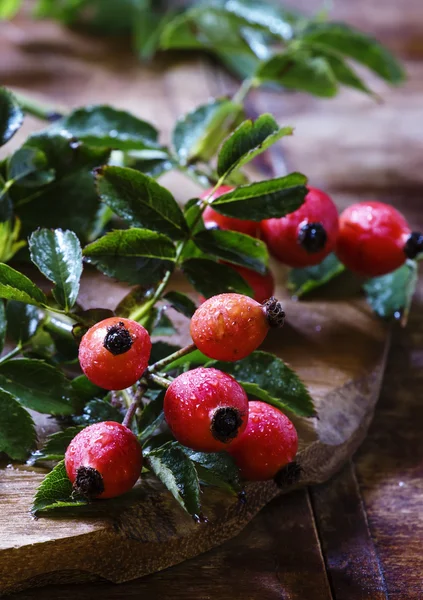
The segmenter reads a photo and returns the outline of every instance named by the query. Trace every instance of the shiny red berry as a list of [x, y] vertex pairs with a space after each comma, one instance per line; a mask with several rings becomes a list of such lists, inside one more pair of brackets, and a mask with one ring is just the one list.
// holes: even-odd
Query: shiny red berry
[[250, 401], [249, 406], [249, 417], [247, 427], [243, 433], [237, 438], [228, 450], [234, 458], [243, 478], [257, 481], [271, 479], [285, 466], [294, 460], [298, 447], [298, 438], [296, 430], [290, 419], [275, 407], [260, 401]]
[[104, 320], [91, 327], [83, 337], [79, 347], [79, 362], [84, 373], [92, 382], [100, 387], [110, 390], [118, 390], [126, 388], [134, 384], [141, 376], [148, 365], [152, 344], [148, 333], [144, 327], [134, 321], [118, 317], [113, 317]]
[[308, 193], [302, 206], [296, 211], [281, 218], [275, 218], [262, 221], [261, 226], [262, 236], [268, 246], [271, 253], [282, 262], [292, 267], [304, 267], [320, 263], [335, 247], [338, 234], [338, 211], [331, 198], [324, 192], [316, 188], [308, 187]]
[[340, 228], [336, 252], [338, 257], [347, 268], [359, 274], [371, 277], [383, 275], [400, 267], [405, 261], [407, 257], [414, 258], [419, 252], [423, 251], [423, 235], [416, 232], [412, 233], [406, 220], [394, 207], [377, 201], [358, 203], [350, 206], [340, 215]]
[[140, 444], [132, 431], [120, 423], [109, 421], [97, 423], [87, 427], [77, 434], [68, 447], [65, 456], [65, 465], [67, 474], [77, 492], [88, 499], [101, 498], [112, 498], [123, 494], [131, 489], [141, 474], [142, 460], [142, 453]]
[[[217, 212], [210, 206], [208, 206], [203, 213], [203, 220], [206, 228], [217, 228], [225, 230], [231, 230], [240, 232], [254, 237], [258, 237], [259, 227], [259, 223], [254, 221], [242, 220], [237, 218], [225, 216]], [[230, 192], [234, 188], [224, 185], [219, 187], [209, 199], [211, 201], [226, 193]], [[213, 189], [208, 189], [199, 197], [206, 200]]]
[[280, 304], [275, 298], [271, 298], [263, 305], [253, 299], [243, 295], [231, 293], [217, 295], [208, 299], [197, 309], [191, 320], [190, 330], [192, 338], [198, 349], [210, 358], [225, 361], [237, 361], [251, 354], [264, 340], [271, 326], [278, 327], [282, 326], [285, 314]]
[[213, 368], [200, 367], [177, 376], [167, 390], [164, 401], [164, 414], [168, 425], [176, 439], [182, 444], [196, 450], [206, 452], [217, 452], [228, 448], [233, 441], [247, 426], [249, 402], [246, 393], [233, 377]]

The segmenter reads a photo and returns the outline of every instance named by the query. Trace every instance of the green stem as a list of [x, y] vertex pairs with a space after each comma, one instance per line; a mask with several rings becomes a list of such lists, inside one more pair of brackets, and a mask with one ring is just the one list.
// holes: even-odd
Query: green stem
[[22, 345], [20, 344], [17, 345], [17, 346], [5, 355], [4, 356], [0, 358], [0, 364], [1, 364], [7, 361], [15, 356], [20, 353], [22, 349]]
[[139, 306], [132, 310], [128, 316], [128, 318], [137, 321], [139, 321], [147, 315], [151, 309], [160, 298], [168, 283], [171, 275], [173, 271], [167, 271], [164, 277], [154, 293], [151, 299], [144, 304]]
[[252, 77], [251, 78], [245, 79], [240, 87], [237, 92], [233, 95], [232, 101], [237, 104], [243, 104], [246, 97], [252, 88], [257, 87], [259, 84], [258, 78]]
[[148, 373], [150, 374], [159, 371], [164, 370], [162, 369], [176, 360], [196, 350], [196, 345], [193, 343], [177, 351], [158, 361], [149, 367], [148, 368]]
[[18, 92], [13, 93], [24, 112], [44, 121], [52, 122], [62, 117], [65, 111], [56, 106], [43, 104]]
[[129, 428], [131, 424], [136, 412], [139, 406], [140, 401], [147, 388], [145, 385], [141, 385], [136, 399], [132, 400], [128, 392], [124, 389], [122, 393], [128, 405], [128, 409], [122, 423], [125, 426]]
[[163, 388], [166, 389], [170, 386], [171, 382], [166, 378], [150, 372], [145, 372], [144, 376], [147, 380], [157, 384], [158, 385]]

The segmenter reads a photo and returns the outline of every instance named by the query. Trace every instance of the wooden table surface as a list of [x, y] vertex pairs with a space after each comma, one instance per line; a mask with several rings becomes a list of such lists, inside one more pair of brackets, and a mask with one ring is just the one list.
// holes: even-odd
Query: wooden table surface
[[[280, 497], [267, 506], [238, 537], [216, 549], [170, 569], [126, 584], [49, 587], [18, 593], [16, 599], [77, 598], [130, 598], [202, 600], [210, 599], [293, 600], [412, 600], [423, 599], [423, 399], [423, 286], [421, 281], [407, 329], [395, 332], [380, 400], [368, 437], [353, 460], [340, 474], [324, 485]], [[329, 190], [340, 204], [372, 197], [393, 203], [406, 213], [415, 228], [423, 228], [422, 192], [423, 186], [423, 6], [422, 0], [337, 0], [333, 14], [377, 36], [404, 60], [410, 78], [402, 88], [391, 90], [378, 80], [371, 83], [385, 101], [381, 106], [353, 91], [344, 91], [334, 100], [315, 100], [303, 94], [283, 95], [260, 91], [249, 98], [248, 107], [252, 113], [270, 111], [282, 122], [296, 125], [296, 135], [285, 146], [289, 165], [307, 174], [313, 184]], [[44, 95], [66, 104], [77, 105], [77, 85], [84, 85], [85, 98], [89, 93], [90, 79], [84, 76], [83, 63], [92, 65], [108, 56], [112, 75], [131, 68], [136, 78], [138, 68], [125, 52], [115, 53], [103, 42], [63, 33], [63, 44], [53, 49], [58, 37], [57, 27], [20, 21], [15, 25], [0, 25], [0, 83]], [[211, 94], [234, 89], [234, 82], [211, 64], [203, 61], [201, 71], [184, 67], [185, 84], [193, 107]], [[182, 68], [175, 66], [164, 75], [164, 91], [171, 94]], [[305, 0], [291, 3], [311, 11], [320, 7], [320, 0]], [[62, 77], [56, 77], [62, 59], [75, 68]], [[159, 125], [160, 102], [151, 102], [151, 117]], [[102, 102], [98, 96], [91, 101]]]

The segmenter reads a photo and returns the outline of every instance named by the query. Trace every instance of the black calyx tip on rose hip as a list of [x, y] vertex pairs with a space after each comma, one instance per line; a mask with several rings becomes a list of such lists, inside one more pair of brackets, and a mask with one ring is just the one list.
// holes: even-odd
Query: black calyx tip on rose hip
[[269, 325], [272, 328], [280, 328], [284, 325], [285, 317], [285, 312], [282, 307], [281, 303], [273, 296], [262, 304], [264, 308]]
[[419, 232], [412, 232], [406, 242], [404, 248], [404, 252], [408, 259], [412, 259], [416, 258], [418, 254], [423, 253], [423, 233]]
[[114, 355], [122, 354], [126, 352], [131, 348], [133, 341], [130, 333], [126, 327], [125, 327], [123, 322], [120, 322], [110, 327], [109, 327], [103, 343], [104, 347]]
[[103, 477], [95, 468], [82, 466], [77, 469], [77, 475], [73, 486], [75, 491], [82, 496], [89, 500], [94, 499], [103, 493], [104, 489]]
[[226, 443], [237, 437], [239, 429], [242, 424], [242, 418], [239, 410], [231, 407], [221, 407], [216, 410], [213, 416], [211, 427], [211, 431], [214, 437], [221, 442]]
[[310, 222], [301, 227], [298, 236], [298, 243], [310, 254], [319, 252], [324, 249], [327, 241], [327, 234], [325, 229], [320, 222]]

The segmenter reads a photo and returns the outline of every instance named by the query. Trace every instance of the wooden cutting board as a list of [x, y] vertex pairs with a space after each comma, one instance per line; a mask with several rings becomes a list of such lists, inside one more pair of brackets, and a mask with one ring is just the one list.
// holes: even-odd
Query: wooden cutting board
[[[68, 512], [34, 520], [29, 513], [34, 491], [44, 476], [44, 469], [25, 466], [5, 466], [0, 472], [0, 593], [15, 591], [29, 586], [100, 579], [121, 582], [168, 567], [209, 549], [237, 534], [264, 505], [277, 495], [305, 485], [325, 481], [353, 454], [365, 435], [378, 397], [389, 340], [388, 329], [372, 315], [362, 298], [350, 293], [342, 280], [325, 295], [306, 302], [293, 302], [286, 296], [283, 271], [273, 264], [278, 280], [277, 295], [283, 299], [288, 321], [283, 330], [270, 335], [263, 348], [277, 353], [296, 370], [308, 386], [316, 404], [319, 418], [297, 421], [301, 444], [297, 469], [278, 487], [272, 482], [247, 485], [247, 503], [241, 504], [218, 490], [208, 489], [204, 491], [204, 511], [210, 521], [199, 525], [194, 523], [156, 480], [146, 476], [123, 503], [99, 502], [73, 516]], [[222, 89], [222, 83], [211, 76], [211, 67], [198, 61], [157, 64], [150, 68], [141, 68], [125, 51], [115, 47], [106, 50], [103, 42], [93, 42], [45, 25], [38, 25], [29, 38], [18, 39], [10, 45], [10, 61], [5, 61], [3, 69], [16, 68], [19, 75], [18, 83], [30, 77], [45, 78], [43, 88], [51, 97], [73, 106], [93, 102], [114, 104], [154, 122], [167, 136], [176, 117]], [[126, 291], [125, 287], [111, 284], [99, 275], [87, 274], [81, 293], [81, 303], [87, 308], [100, 304], [113, 308]], [[195, 189], [179, 176], [166, 181], [179, 199], [191, 197]], [[51, 419], [38, 421], [41, 436], [55, 427]], [[181, 330], [180, 343], [188, 341], [181, 332], [188, 330], [182, 316], [174, 316]], [[276, 153], [270, 168], [280, 174], [283, 166]], [[172, 281], [175, 288], [189, 291], [183, 278]], [[26, 133], [38, 125], [28, 119]], [[37, 60], [37, 52], [43, 54], [44, 61]], [[22, 60], [22, 47], [29, 51]]]

